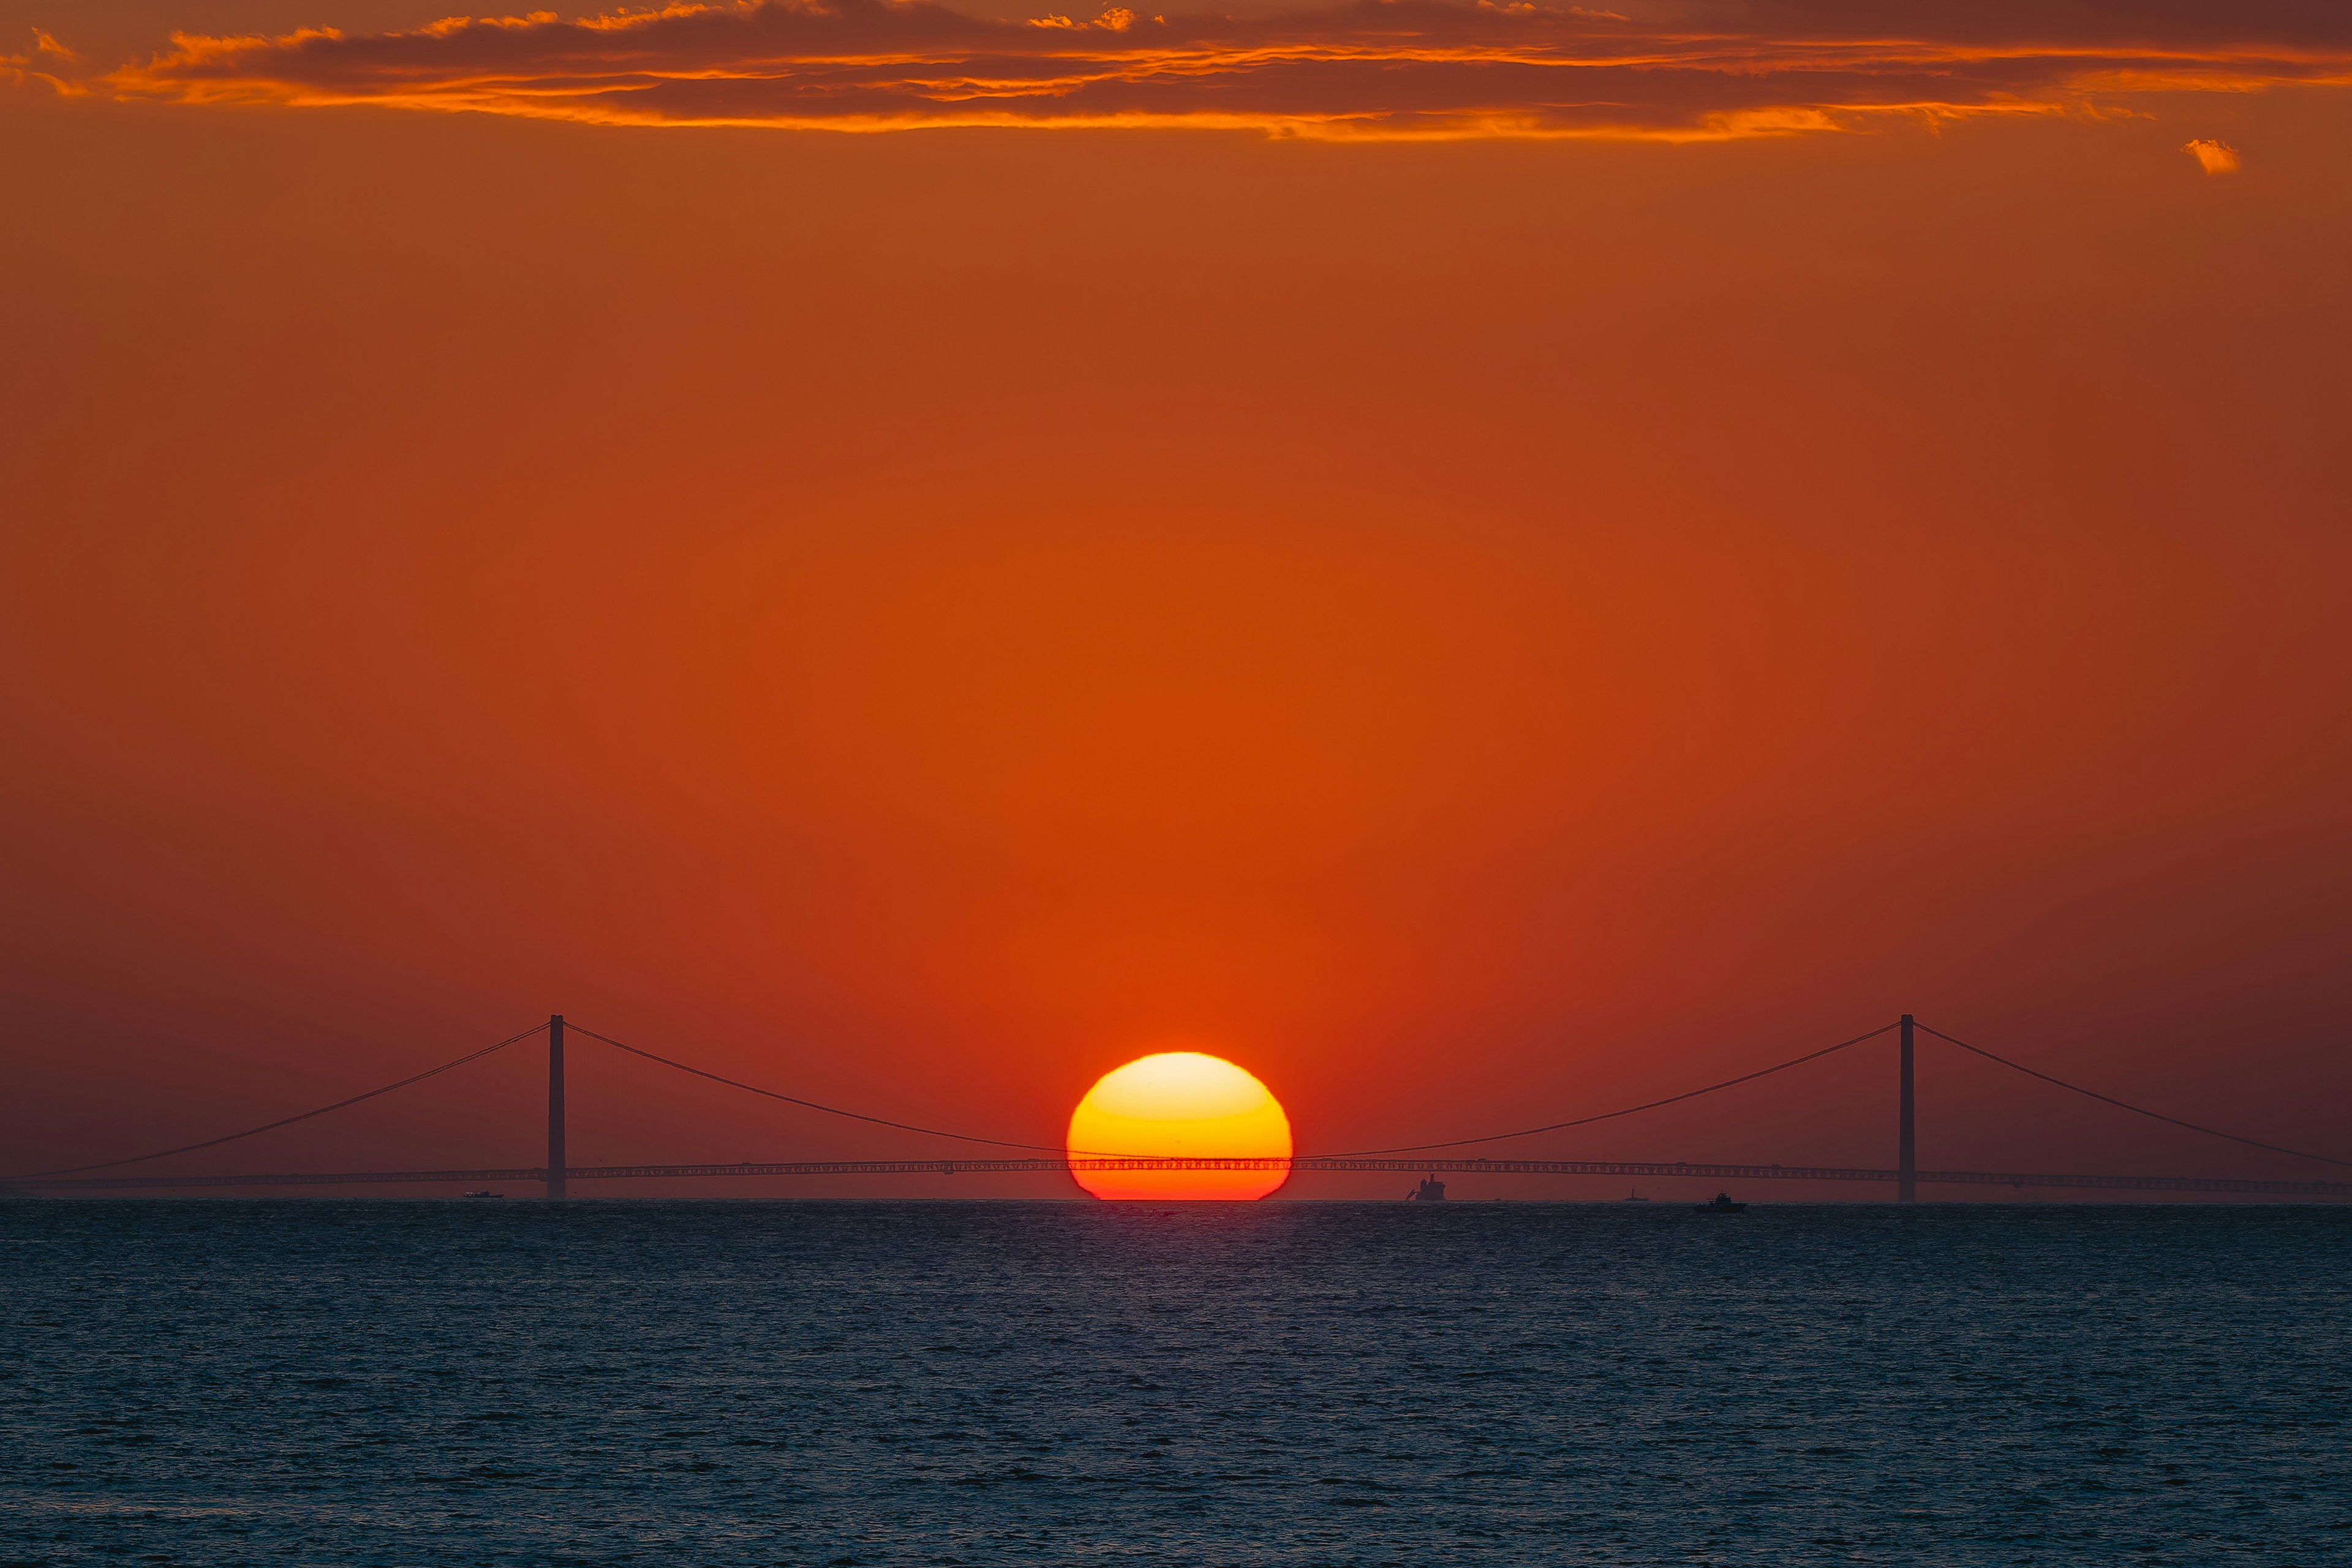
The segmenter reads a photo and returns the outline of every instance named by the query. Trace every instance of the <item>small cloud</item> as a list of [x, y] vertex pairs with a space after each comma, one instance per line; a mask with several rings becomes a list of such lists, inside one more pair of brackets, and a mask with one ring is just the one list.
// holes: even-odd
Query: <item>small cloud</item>
[[[1038, 28], [1076, 30], [1093, 28], [1114, 32], [1124, 32], [1133, 26], [1136, 19], [1133, 11], [1121, 7], [1115, 7], [1107, 10], [1092, 23], [1075, 22], [1067, 16], [1055, 15], [1028, 19], [1026, 26]], [[1156, 22], [1165, 19], [1155, 17]]]
[[34, 28], [32, 47], [27, 54], [0, 54], [0, 81], [24, 84], [37, 81], [45, 83], [62, 94], [72, 95], [83, 90], [79, 84], [56, 73], [69, 68], [77, 57], [47, 32]]
[[2215, 175], [2237, 172], [2242, 165], [2239, 152], [2226, 142], [2210, 139], [2196, 139], [2186, 143], [2183, 150], [2195, 158], [2207, 174]]

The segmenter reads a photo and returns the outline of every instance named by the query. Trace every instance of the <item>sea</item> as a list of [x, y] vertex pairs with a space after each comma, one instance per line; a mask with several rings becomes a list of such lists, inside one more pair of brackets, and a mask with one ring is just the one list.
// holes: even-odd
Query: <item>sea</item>
[[2348, 1565], [2352, 1556], [2352, 1210], [2329, 1206], [1756, 1204], [1735, 1216], [1670, 1204], [48, 1200], [0, 1202], [0, 1563], [25, 1564], [1491, 1564]]

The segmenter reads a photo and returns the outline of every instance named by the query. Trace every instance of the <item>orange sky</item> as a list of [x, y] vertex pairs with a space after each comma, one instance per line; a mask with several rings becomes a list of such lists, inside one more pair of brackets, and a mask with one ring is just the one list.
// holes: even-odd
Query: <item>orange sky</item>
[[[0, 1131], [10, 1171], [112, 1157], [304, 1110], [564, 1013], [620, 1038], [806, 1096], [1050, 1144], [1089, 1083], [1146, 1049], [1213, 1049], [1267, 1081], [1307, 1152], [1465, 1135], [1675, 1091], [1915, 1013], [1960, 1037], [2174, 1113], [2347, 1155], [2345, 981], [2352, 867], [2352, 478], [2343, 437], [2352, 363], [2352, 28], [2334, 5], [2179, 5], [2160, 37], [2116, 4], [2053, 11], [1915, 6], [1856, 64], [1851, 5], [1653, 8], [1620, 25], [1392, 6], [1171, 29], [1139, 68], [1142, 21], [1037, 55], [1045, 29], [851, 6], [820, 50], [788, 15], [730, 88], [741, 126], [603, 125], [514, 114], [600, 29], [421, 27], [442, 7], [374, 0], [0, 1], [0, 528], [4, 528]], [[1923, 1046], [1923, 1163], [2328, 1176], [2079, 1103]], [[1553, 1155], [1889, 1163], [1892, 1052], [1874, 1047], [1738, 1094], [1531, 1145]], [[575, 1162], [933, 1152], [938, 1144], [741, 1099], [582, 1045], [571, 1149]], [[174, 1169], [537, 1163], [535, 1065], [511, 1057]], [[1038, 61], [1095, 85], [990, 110], [1020, 125], [854, 135], [795, 126], [888, 98], [857, 124], [947, 120], [935, 84]], [[601, 91], [751, 55], [638, 23]], [[838, 78], [919, 21], [924, 70]], [[1024, 129], [1091, 92], [1118, 126]], [[959, 1181], [808, 1192], [1055, 1192]], [[341, 54], [267, 39], [332, 24]], [[1637, 47], [1657, 70], [1585, 78]]]

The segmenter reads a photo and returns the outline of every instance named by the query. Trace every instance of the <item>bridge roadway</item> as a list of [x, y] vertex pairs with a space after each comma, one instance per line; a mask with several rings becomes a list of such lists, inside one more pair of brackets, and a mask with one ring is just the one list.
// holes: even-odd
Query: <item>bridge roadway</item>
[[[1304, 1156], [1289, 1160], [1264, 1158], [1037, 1158], [852, 1160], [720, 1163], [624, 1164], [564, 1168], [569, 1181], [843, 1175], [933, 1175], [1064, 1173], [1080, 1170], [1291, 1170], [1295, 1173], [1604, 1176], [1643, 1178], [1694, 1177], [1712, 1181], [1898, 1182], [1899, 1173], [1890, 1169], [1712, 1163], [1514, 1159]], [[543, 1183], [544, 1167], [418, 1171], [126, 1176], [21, 1179], [0, 1185], [16, 1193], [100, 1193], [270, 1186]], [[2165, 1176], [1919, 1171], [1916, 1180], [1926, 1185], [2187, 1193], [2287, 1198], [2352, 1198], [2352, 1182], [2310, 1182]]]

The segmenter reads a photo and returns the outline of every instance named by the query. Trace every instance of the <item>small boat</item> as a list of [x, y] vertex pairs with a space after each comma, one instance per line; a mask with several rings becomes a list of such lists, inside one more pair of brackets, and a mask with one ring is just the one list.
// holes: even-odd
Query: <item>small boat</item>
[[503, 1194], [484, 1190], [477, 1190], [464, 1193], [462, 1196], [467, 1199], [495, 1199], [503, 1197]]
[[1702, 1214], [1732, 1214], [1742, 1213], [1748, 1205], [1744, 1203], [1735, 1202], [1725, 1193], [1719, 1193], [1711, 1202], [1694, 1205], [1694, 1211]]
[[1630, 1189], [1627, 1198], [1622, 1201], [1629, 1203], [1647, 1203], [1652, 1201], [1639, 1194], [1637, 1189]]

